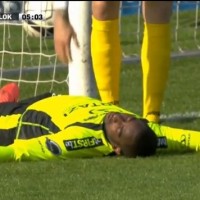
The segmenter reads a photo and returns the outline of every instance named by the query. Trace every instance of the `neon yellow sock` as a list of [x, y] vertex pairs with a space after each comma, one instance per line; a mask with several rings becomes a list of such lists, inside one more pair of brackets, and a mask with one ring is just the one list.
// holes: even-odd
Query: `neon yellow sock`
[[144, 33], [141, 56], [142, 63], [143, 77], [143, 117], [147, 118], [150, 121], [157, 122], [159, 121], [159, 117], [161, 106], [163, 99], [168, 76], [169, 67], [170, 63], [170, 49], [171, 45], [170, 32], [170, 24], [152, 24], [144, 23]]
[[121, 56], [120, 38], [119, 33], [119, 21], [118, 19], [106, 21], [100, 21], [92, 17], [92, 23], [91, 46], [91, 51], [93, 63], [93, 67], [99, 93], [102, 101], [105, 102], [111, 102], [115, 103], [119, 102], [119, 90], [120, 78]]

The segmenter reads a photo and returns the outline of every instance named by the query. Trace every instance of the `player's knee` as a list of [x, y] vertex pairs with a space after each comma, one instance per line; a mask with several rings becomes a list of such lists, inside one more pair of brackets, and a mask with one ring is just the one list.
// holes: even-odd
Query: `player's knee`
[[143, 9], [143, 14], [144, 20], [148, 23], [169, 23], [170, 19], [172, 15], [172, 1], [144, 1], [142, 7], [143, 5], [142, 11]]
[[98, 20], [110, 20], [115, 19], [119, 17], [119, 10], [120, 2], [118, 1], [92, 1], [92, 13], [94, 17]]

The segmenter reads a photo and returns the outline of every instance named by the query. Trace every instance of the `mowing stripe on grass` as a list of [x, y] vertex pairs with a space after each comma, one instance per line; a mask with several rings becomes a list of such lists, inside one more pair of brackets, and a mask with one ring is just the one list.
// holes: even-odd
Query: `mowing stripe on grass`
[[187, 112], [185, 113], [177, 113], [165, 115], [161, 115], [161, 122], [179, 122], [189, 120], [187, 121], [196, 119], [200, 118], [200, 112]]

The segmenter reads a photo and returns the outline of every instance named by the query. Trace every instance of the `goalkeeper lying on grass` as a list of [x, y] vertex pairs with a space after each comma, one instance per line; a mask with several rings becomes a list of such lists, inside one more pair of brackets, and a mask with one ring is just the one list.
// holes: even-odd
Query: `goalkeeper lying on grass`
[[18, 102], [19, 92], [18, 86], [12, 83], [3, 87], [0, 91], [0, 161], [25, 160], [44, 160], [73, 158], [98, 157], [116, 155], [123, 155], [128, 157], [147, 156], [154, 155], [156, 151], [179, 150], [199, 150], [200, 140], [200, 133], [198, 132], [171, 128], [148, 122], [137, 115], [114, 105], [102, 103], [101, 101], [86, 97], [79, 97], [64, 95], [53, 96], [49, 93]]

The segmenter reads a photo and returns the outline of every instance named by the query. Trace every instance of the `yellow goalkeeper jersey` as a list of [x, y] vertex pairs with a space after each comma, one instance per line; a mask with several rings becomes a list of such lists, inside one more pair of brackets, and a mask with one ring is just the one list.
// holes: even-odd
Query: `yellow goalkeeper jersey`
[[113, 149], [106, 137], [103, 126], [104, 117], [109, 112], [114, 112], [131, 113], [112, 104], [102, 103], [101, 101], [86, 97], [80, 97], [64, 95], [54, 96], [39, 101], [30, 105], [20, 117], [16, 138], [13, 144], [6, 147], [1, 147], [0, 152], [5, 152], [0, 154], [0, 159], [5, 160], [39, 160], [67, 158], [108, 156], [113, 153]]
[[183, 152], [200, 151], [200, 132], [198, 131], [175, 128], [157, 124], [155, 123], [149, 123], [149, 125], [151, 128], [156, 134], [158, 138], [157, 151], [157, 152], [162, 153], [167, 153], [171, 152], [171, 153]]
[[[79, 97], [63, 95], [46, 98], [28, 106], [22, 114], [14, 114], [7, 117], [5, 116], [0, 116], [0, 129], [8, 130], [7, 129], [17, 130], [16, 137], [13, 144], [6, 146], [0, 146], [0, 161], [23, 160], [44, 160], [57, 159], [93, 157], [98, 157], [107, 156], [113, 153], [113, 149], [106, 137], [104, 130], [103, 123], [105, 115], [109, 112], [116, 112], [133, 114], [128, 111], [111, 104], [102, 103], [101, 101], [86, 97]], [[200, 132], [173, 128], [153, 123], [148, 123], [150, 127], [154, 130], [158, 138], [158, 152], [163, 152], [188, 150], [199, 151], [200, 149]], [[139, 118], [139, 116], [134, 114], [134, 115]]]

